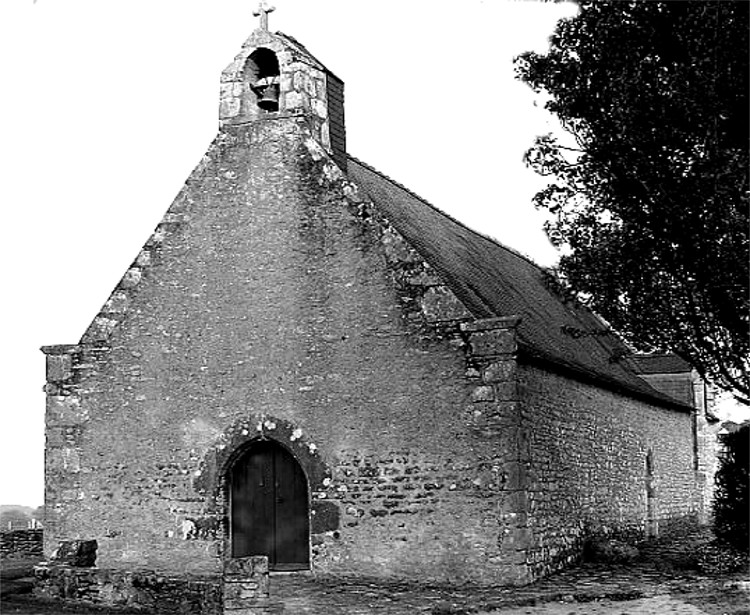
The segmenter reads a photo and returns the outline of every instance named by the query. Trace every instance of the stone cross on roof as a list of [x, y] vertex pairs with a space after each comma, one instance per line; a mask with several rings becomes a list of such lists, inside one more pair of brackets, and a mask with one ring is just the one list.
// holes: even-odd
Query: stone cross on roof
[[274, 6], [269, 6], [265, 0], [261, 0], [258, 9], [253, 12], [253, 16], [260, 16], [260, 28], [263, 30], [268, 31], [268, 14], [276, 9]]

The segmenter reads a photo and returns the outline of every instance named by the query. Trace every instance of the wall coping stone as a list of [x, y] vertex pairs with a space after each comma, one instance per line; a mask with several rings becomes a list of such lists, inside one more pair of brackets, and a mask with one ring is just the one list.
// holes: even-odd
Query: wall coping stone
[[82, 348], [77, 344], [63, 344], [59, 345], [51, 345], [43, 346], [39, 349], [46, 355], [51, 356], [74, 354], [80, 352]]

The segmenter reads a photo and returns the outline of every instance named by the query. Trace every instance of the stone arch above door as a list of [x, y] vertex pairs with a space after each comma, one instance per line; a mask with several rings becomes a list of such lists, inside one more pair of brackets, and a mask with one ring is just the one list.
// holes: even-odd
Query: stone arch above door
[[336, 532], [340, 528], [341, 514], [338, 503], [328, 498], [331, 488], [332, 472], [321, 456], [317, 445], [306, 437], [302, 429], [288, 421], [264, 414], [260, 415], [253, 414], [236, 422], [222, 433], [206, 452], [193, 480], [194, 491], [205, 499], [206, 510], [221, 520], [225, 556], [231, 553], [229, 541], [229, 515], [226, 482], [227, 473], [234, 462], [255, 442], [273, 440], [286, 448], [295, 458], [307, 477], [310, 501], [310, 537], [314, 545], [323, 534]]
[[192, 484], [196, 492], [214, 500], [215, 505], [223, 506], [223, 489], [226, 473], [238, 456], [242, 454], [252, 442], [267, 439], [273, 440], [286, 447], [299, 463], [306, 475], [311, 496], [318, 492], [325, 492], [331, 480], [331, 471], [321, 457], [317, 445], [306, 438], [302, 429], [288, 421], [268, 415], [250, 415], [234, 424], [223, 433], [206, 453]]

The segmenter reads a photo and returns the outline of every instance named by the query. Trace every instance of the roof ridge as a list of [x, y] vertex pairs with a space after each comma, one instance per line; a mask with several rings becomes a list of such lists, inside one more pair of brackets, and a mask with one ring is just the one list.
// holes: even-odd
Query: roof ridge
[[348, 158], [377, 174], [399, 188], [403, 190], [429, 207], [438, 213], [472, 233], [481, 238], [487, 240], [510, 253], [524, 260], [539, 270], [543, 273], [549, 272], [550, 268], [543, 267], [534, 261], [528, 256], [502, 243], [496, 238], [486, 235], [470, 227], [464, 223], [431, 203], [423, 197], [415, 193], [415, 192], [386, 174], [352, 155], [347, 153]]
[[279, 30], [275, 32], [275, 35], [298, 47], [298, 49], [306, 54], [315, 62], [319, 65], [319, 68], [325, 71], [343, 83], [343, 80], [341, 79], [321, 61], [302, 43], [294, 37]]

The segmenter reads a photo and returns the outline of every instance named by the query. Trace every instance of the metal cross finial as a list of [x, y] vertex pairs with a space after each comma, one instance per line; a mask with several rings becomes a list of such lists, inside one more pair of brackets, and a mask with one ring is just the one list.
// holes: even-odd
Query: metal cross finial
[[254, 17], [260, 16], [261, 20], [260, 24], [260, 28], [265, 31], [268, 31], [268, 14], [275, 10], [275, 6], [269, 6], [265, 0], [261, 0], [258, 9], [253, 12]]

